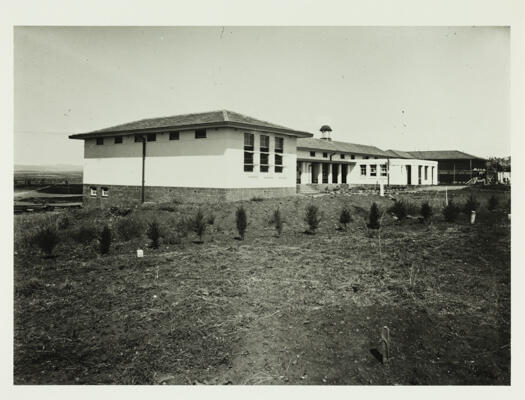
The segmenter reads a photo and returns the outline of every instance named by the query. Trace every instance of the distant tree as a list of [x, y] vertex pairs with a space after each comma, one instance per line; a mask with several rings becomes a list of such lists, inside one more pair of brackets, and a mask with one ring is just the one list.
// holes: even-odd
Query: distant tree
[[239, 235], [241, 240], [244, 240], [246, 230], [247, 226], [247, 215], [245, 210], [241, 205], [236, 211], [236, 224]]
[[428, 201], [425, 201], [421, 206], [420, 213], [422, 216], [425, 222], [428, 222], [432, 216], [433, 215], [433, 211], [431, 206]]
[[443, 208], [443, 215], [445, 219], [445, 221], [450, 222], [454, 222], [457, 218], [458, 217], [460, 212], [460, 208], [454, 204], [454, 203], [451, 199], [448, 204]]
[[463, 211], [466, 215], [470, 215], [471, 211], [477, 211], [479, 207], [479, 203], [476, 199], [474, 195], [471, 193], [469, 197], [465, 203], [463, 207]]
[[380, 228], [380, 214], [379, 209], [376, 203], [374, 202], [371, 207], [370, 209], [369, 216], [369, 221], [367, 225], [368, 229], [376, 229], [376, 230]]
[[204, 234], [206, 229], [207, 223], [204, 216], [203, 212], [199, 209], [198, 209], [196, 214], [190, 221], [190, 225], [192, 230], [196, 233], [199, 238], [200, 241], [202, 241], [202, 237]]
[[283, 222], [280, 210], [278, 207], [277, 209], [275, 209], [270, 220], [270, 224], [274, 226], [278, 236], [280, 236], [282, 232], [283, 226]]
[[405, 202], [401, 200], [396, 200], [393, 206], [391, 207], [389, 211], [393, 213], [400, 221], [405, 219], [407, 216], [407, 208]]
[[54, 226], [49, 225], [41, 228], [37, 231], [33, 238], [33, 242], [47, 255], [49, 256], [52, 254], [53, 250], [59, 242], [59, 236], [57, 231]]
[[341, 211], [339, 218], [339, 222], [344, 230], [346, 230], [346, 227], [349, 222], [351, 222], [351, 216], [349, 211], [348, 208], [344, 207]]
[[105, 225], [101, 233], [99, 238], [99, 242], [100, 246], [99, 245], [100, 252], [101, 254], [105, 254], [109, 253], [112, 238], [110, 229], [108, 225]]
[[148, 237], [151, 241], [151, 247], [155, 249], [159, 248], [160, 231], [160, 227], [158, 222], [155, 220], [149, 224], [147, 234]]
[[319, 213], [318, 207], [312, 204], [311, 204], [306, 207], [305, 220], [308, 226], [308, 232], [314, 234], [317, 229], [321, 220]]

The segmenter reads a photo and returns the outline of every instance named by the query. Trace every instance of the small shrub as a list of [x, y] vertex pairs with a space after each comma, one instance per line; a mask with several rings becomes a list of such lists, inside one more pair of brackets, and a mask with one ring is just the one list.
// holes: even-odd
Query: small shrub
[[194, 217], [189, 220], [189, 224], [193, 232], [195, 232], [199, 238], [200, 241], [202, 241], [202, 237], [206, 229], [207, 224], [205, 220], [204, 216], [201, 210], [199, 209]]
[[76, 242], [82, 244], [88, 244], [92, 242], [98, 235], [98, 230], [92, 225], [82, 225], [74, 230], [71, 234], [72, 239]]
[[207, 223], [210, 225], [214, 225], [215, 220], [215, 216], [213, 214], [209, 215], [209, 216], [207, 220]]
[[318, 207], [312, 204], [311, 204], [306, 207], [305, 220], [308, 226], [308, 232], [312, 233], [313, 235], [317, 229], [321, 220]]
[[128, 241], [132, 239], [137, 237], [141, 237], [144, 231], [143, 225], [136, 217], [130, 216], [123, 218], [119, 219], [117, 223], [116, 228], [118, 234], [124, 241]]
[[71, 223], [71, 222], [70, 218], [68, 214], [65, 213], [60, 215], [59, 216], [57, 220], [57, 228], [60, 230], [64, 230], [70, 227]]
[[493, 195], [489, 198], [487, 207], [489, 211], [493, 211], [497, 208], [498, 204], [498, 200], [496, 196]]
[[236, 224], [239, 235], [241, 240], [244, 240], [244, 238], [247, 226], [247, 215], [245, 210], [241, 205], [236, 211]]
[[282, 232], [283, 226], [283, 222], [280, 210], [278, 207], [272, 214], [272, 216], [270, 220], [270, 225], [274, 226], [278, 236], [280, 236]]
[[397, 217], [400, 221], [405, 219], [407, 216], [407, 209], [406, 204], [404, 201], [400, 200], [396, 200], [394, 204], [389, 210], [391, 212]]
[[443, 214], [445, 221], [450, 222], [454, 222], [457, 218], [458, 217], [460, 212], [460, 208], [454, 204], [452, 200], [443, 208]]
[[470, 194], [469, 198], [468, 198], [463, 207], [463, 211], [466, 215], [470, 215], [472, 210], [473, 211], [477, 211], [479, 207], [479, 203], [476, 199], [473, 194]]
[[423, 218], [425, 222], [428, 222], [432, 216], [433, 215], [433, 211], [428, 201], [425, 201], [421, 206], [420, 213]]
[[341, 211], [339, 218], [339, 222], [345, 231], [348, 223], [351, 222], [351, 216], [349, 211], [345, 206]]
[[381, 224], [380, 219], [380, 214], [379, 209], [376, 203], [374, 202], [371, 207], [370, 209], [369, 216], [369, 221], [367, 225], [368, 229], [379, 229]]
[[111, 236], [111, 231], [108, 225], [105, 225], [100, 235], [99, 240], [99, 249], [101, 254], [108, 254], [110, 249], [111, 241], [112, 237]]
[[35, 243], [45, 254], [49, 256], [52, 254], [53, 250], [59, 242], [59, 236], [57, 230], [53, 226], [50, 225], [43, 227], [38, 230], [33, 238], [33, 243]]
[[258, 196], [255, 196], [253, 197], [249, 200], [256, 202], [262, 202], [264, 199], [262, 197]]
[[159, 223], [155, 220], [149, 224], [147, 234], [148, 237], [151, 241], [151, 247], [155, 249], [159, 248], [160, 230]]

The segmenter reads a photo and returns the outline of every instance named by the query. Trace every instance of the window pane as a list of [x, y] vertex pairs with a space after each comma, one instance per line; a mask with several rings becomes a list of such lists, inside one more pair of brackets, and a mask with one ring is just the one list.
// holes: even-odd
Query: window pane
[[170, 132], [169, 136], [169, 140], [179, 140], [180, 136], [179, 137], [179, 132]]
[[361, 174], [362, 176], [366, 176], [366, 165], [362, 165], [360, 166], [361, 170]]
[[147, 135], [147, 141], [150, 142], [156, 141], [156, 134], [152, 133]]
[[283, 138], [279, 137], [276, 137], [275, 140], [275, 152], [282, 153], [283, 151], [284, 142]]
[[315, 157], [315, 154], [317, 154], [313, 151], [311, 151], [310, 154], [310, 156]]
[[123, 140], [122, 136], [119, 136], [115, 137], [114, 143], [116, 144], [120, 144], [124, 141]]
[[275, 154], [275, 165], [282, 165], [283, 163], [283, 156], [279, 154]]
[[253, 150], [254, 148], [254, 135], [250, 133], [244, 133], [244, 149], [247, 150]]
[[268, 152], [269, 150], [269, 136], [263, 135], [261, 135], [260, 138], [260, 149], [261, 151]]
[[104, 143], [104, 138], [96, 138], [96, 144], [99, 145], [103, 145]]
[[260, 155], [261, 165], [268, 165], [269, 157], [270, 156], [266, 153], [261, 153]]
[[253, 153], [249, 152], [244, 152], [244, 164], [253, 164]]
[[206, 129], [199, 129], [195, 131], [195, 138], [198, 139], [205, 138], [207, 137], [206, 133]]

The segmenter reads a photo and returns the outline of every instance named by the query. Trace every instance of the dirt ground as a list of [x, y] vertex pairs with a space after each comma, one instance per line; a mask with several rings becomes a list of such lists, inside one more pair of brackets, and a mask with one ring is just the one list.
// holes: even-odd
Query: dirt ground
[[[124, 218], [114, 211], [82, 210], [70, 215], [71, 223], [61, 229], [62, 240], [55, 250], [55, 257], [47, 258], [28, 243], [27, 236], [38, 225], [61, 218], [61, 213], [15, 216], [15, 287], [14, 384], [240, 384], [391, 385], [510, 384], [510, 224], [505, 207], [510, 193], [496, 193], [500, 201], [497, 211], [486, 211], [486, 202], [492, 192], [474, 191], [482, 207], [473, 226], [463, 214], [456, 223], [444, 222], [440, 210], [445, 194], [438, 192], [401, 195], [418, 205], [429, 199], [435, 210], [430, 226], [412, 218], [399, 222], [386, 214], [380, 234], [367, 230], [365, 220], [374, 200], [383, 211], [393, 204], [392, 199], [369, 195], [330, 195], [313, 198], [303, 197], [200, 206], [206, 215], [215, 215], [214, 223], [208, 227], [202, 244], [195, 243], [195, 234], [181, 234], [179, 220], [196, 212], [198, 205], [185, 204], [153, 206], [134, 210]], [[115, 234], [110, 255], [98, 255], [96, 239], [83, 245], [71, 241], [71, 230], [88, 223], [116, 225], [118, 220], [132, 216], [148, 222], [155, 218], [161, 222], [163, 238], [159, 249], [149, 249], [146, 235], [126, 241]], [[314, 202], [324, 215], [316, 235], [305, 234], [304, 209]], [[246, 208], [249, 223], [245, 240], [236, 240], [234, 213], [240, 204]], [[267, 220], [278, 206], [286, 222], [279, 238]], [[382, 363], [381, 330], [386, 325], [391, 333], [390, 360]], [[338, 215], [343, 206], [350, 208], [353, 219], [345, 231], [338, 228]], [[458, 190], [447, 195], [462, 203], [470, 190]], [[137, 247], [145, 250], [145, 258], [136, 258]]]

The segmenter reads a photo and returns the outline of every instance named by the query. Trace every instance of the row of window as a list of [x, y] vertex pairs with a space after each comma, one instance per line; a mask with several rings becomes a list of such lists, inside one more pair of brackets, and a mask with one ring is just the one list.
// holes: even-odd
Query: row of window
[[[311, 157], [315, 157], [316, 156], [316, 152], [314, 151], [310, 151], [310, 155]], [[327, 152], [323, 152], [322, 155], [323, 158], [328, 158], [328, 154]], [[344, 154], [340, 154], [340, 159], [345, 159], [346, 157], [346, 155]], [[354, 154], [350, 154], [350, 159], [355, 159], [355, 155]], [[371, 157], [367, 156], [362, 157], [365, 159], [369, 159]], [[376, 159], [378, 159], [378, 157], [373, 157]]]
[[[254, 172], [254, 155], [255, 151], [254, 140], [254, 134], [245, 132], [244, 135], [244, 172]], [[270, 148], [270, 137], [267, 135], [260, 135], [259, 156], [260, 154], [260, 172], [269, 172]], [[284, 141], [283, 137], [274, 137], [274, 171], [277, 173], [283, 173], [283, 163]]]
[[[95, 186], [91, 186], [90, 189], [90, 196], [93, 197], [97, 197], [98, 193], [97, 187]], [[109, 195], [109, 188], [105, 187], [101, 187], [101, 197], [108, 197]]]
[[[377, 176], [377, 165], [371, 163], [370, 168], [370, 176]], [[387, 165], [385, 164], [381, 164], [380, 167], [380, 176], [387, 176]], [[367, 165], [365, 164], [361, 164], [360, 167], [360, 172], [361, 176], [367, 176]]]
[[[202, 139], [207, 138], [207, 134], [206, 129], [196, 129], [195, 132], [195, 139]], [[180, 133], [177, 131], [169, 132], [169, 140], [180, 140]], [[152, 142], [156, 141], [157, 133], [150, 133], [145, 135], [145, 136], [147, 142]], [[123, 144], [123, 136], [114, 136], [114, 144]], [[105, 138], [100, 137], [96, 139], [96, 145], [104, 145]], [[142, 142], [144, 139], [144, 135], [135, 135], [135, 142]]]

